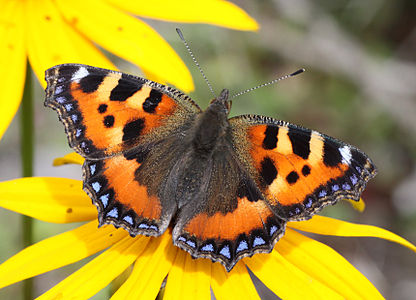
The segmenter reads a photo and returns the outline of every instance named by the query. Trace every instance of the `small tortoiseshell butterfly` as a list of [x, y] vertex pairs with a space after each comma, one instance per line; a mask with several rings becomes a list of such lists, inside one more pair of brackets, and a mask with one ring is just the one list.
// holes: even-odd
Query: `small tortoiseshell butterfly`
[[84, 189], [97, 207], [100, 226], [107, 223], [124, 228], [132, 235], [160, 236], [171, 226], [174, 244], [198, 258], [202, 257], [221, 262], [229, 272], [241, 258], [261, 252], [268, 253], [282, 236], [287, 222], [305, 220], [327, 205], [346, 198], [358, 201], [367, 181], [376, 175], [375, 166], [363, 152], [352, 146], [318, 132], [268, 117], [253, 115], [243, 115], [228, 119], [231, 103], [225, 88], [204, 112], [188, 96], [173, 88], [135, 76], [80, 64], [62, 64], [46, 71], [46, 105], [57, 111], [67, 133], [70, 146], [86, 159], [83, 167]]

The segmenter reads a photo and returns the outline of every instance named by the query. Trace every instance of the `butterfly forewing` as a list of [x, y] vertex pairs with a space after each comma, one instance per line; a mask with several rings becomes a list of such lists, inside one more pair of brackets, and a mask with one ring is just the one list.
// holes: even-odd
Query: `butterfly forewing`
[[326, 205], [333, 204], [342, 199], [350, 199], [358, 201], [367, 181], [376, 175], [375, 166], [363, 152], [352, 146], [312, 130], [284, 122], [261, 116], [246, 115], [230, 119], [236, 148], [241, 160], [251, 172], [255, 180], [274, 212], [283, 219], [291, 221], [307, 219]]
[[66, 64], [53, 67], [45, 72], [47, 84], [45, 105], [55, 109], [65, 126], [70, 146], [82, 156], [93, 159], [106, 157], [123, 152], [135, 146], [157, 140], [169, 135], [195, 113], [201, 112], [199, 107], [188, 97], [175, 89], [138, 77], [118, 72], [83, 65], [71, 64]]

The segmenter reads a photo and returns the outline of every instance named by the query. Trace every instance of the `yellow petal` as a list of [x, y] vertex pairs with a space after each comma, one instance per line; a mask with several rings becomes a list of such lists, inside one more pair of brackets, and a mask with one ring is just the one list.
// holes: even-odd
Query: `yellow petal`
[[117, 230], [112, 226], [104, 226], [98, 230], [98, 221], [93, 221], [78, 228], [46, 239], [26, 248], [7, 260], [7, 261], [0, 265], [0, 288], [14, 283], [64, 266], [80, 260], [96, 253], [110, 246], [127, 236], [127, 232], [121, 229]]
[[13, 118], [19, 106], [23, 92], [26, 70], [26, 62], [25, 39], [24, 31], [25, 21], [23, 17], [23, 1], [2, 1], [0, 5], [0, 23], [1, 21], [0, 30], [0, 140]]
[[345, 199], [353, 206], [354, 209], [360, 212], [363, 212], [365, 209], [365, 203], [361, 197], [358, 202], [354, 200], [349, 199]]
[[[26, 16], [28, 33], [27, 34], [27, 43], [29, 59], [35, 73], [43, 86], [45, 86], [44, 75], [45, 70], [55, 65], [63, 63], [82, 63], [110, 69], [115, 69], [114, 65], [88, 40], [82, 35], [77, 32], [67, 23], [63, 20], [61, 15], [55, 4], [49, 0], [28, 0], [26, 3]], [[88, 14], [94, 14], [95, 12], [89, 10]], [[76, 22], [75, 18], [68, 21], [71, 22]]]
[[302, 231], [325, 235], [330, 235], [356, 237], [376, 237], [391, 241], [402, 245], [416, 252], [416, 247], [401, 237], [384, 229], [375, 226], [360, 224], [356, 224], [327, 217], [316, 215], [313, 218], [307, 221], [295, 222], [289, 222], [288, 226]]
[[67, 164], [77, 164], [81, 165], [83, 164], [85, 159], [81, 156], [78, 154], [74, 152], [72, 152], [64, 156], [54, 159], [53, 164], [53, 166], [59, 166]]
[[205, 299], [210, 300], [211, 298], [210, 286], [211, 270], [211, 261], [204, 259], [192, 259], [191, 255], [184, 251], [179, 250], [172, 269], [169, 273], [165, 290], [164, 298], [165, 300], [174, 299]]
[[154, 73], [157, 77], [169, 82], [186, 91], [193, 90], [193, 85], [191, 76], [185, 65], [179, 57], [166, 41], [154, 30], [149, 26], [140, 20], [122, 12], [102, 1], [94, 0], [87, 1], [81, 0], [70, 1], [60, 0], [57, 2], [64, 17], [69, 21], [76, 18], [77, 22], [72, 25], [89, 38], [107, 50], [139, 66], [144, 72]]
[[111, 4], [134, 14], [145, 17], [167, 21], [193, 23], [206, 23], [230, 28], [240, 30], [257, 30], [259, 26], [254, 19], [249, 16], [246, 12], [231, 2], [219, 0], [206, 0], [202, 1], [184, 0], [173, 1], [167, 0], [160, 0], [149, 3], [145, 3], [132, 0], [121, 1], [113, 0], [106, 0]]
[[115, 278], [134, 262], [135, 259], [142, 253], [149, 241], [149, 237], [139, 236], [135, 238], [127, 236], [84, 266], [80, 269], [69, 276], [42, 295], [38, 299], [88, 299], [110, 283]]
[[240, 260], [228, 274], [224, 267], [219, 263], [212, 263], [212, 271], [211, 286], [214, 293], [216, 299], [260, 299], [254, 286], [247, 270], [244, 264]]
[[111, 299], [113, 300], [118, 299], [155, 299], [160, 289], [162, 283], [171, 268], [177, 252], [178, 248], [172, 245], [172, 236], [167, 232], [160, 237], [156, 238], [152, 238], [143, 253], [136, 260], [132, 273], [122, 286], [114, 294]]
[[[305, 273], [299, 268], [289, 262], [276, 251], [273, 251], [269, 254], [256, 254], [251, 258], [245, 259], [246, 264], [257, 277], [271, 290], [279, 297], [282, 299], [343, 299], [342, 296], [312, 277]], [[276, 248], [278, 248], [278, 243]]]
[[312, 278], [331, 288], [341, 295], [346, 299], [384, 299], [373, 285], [369, 282], [367, 278], [356, 269], [344, 258], [334, 250], [326, 245], [305, 236], [287, 227], [285, 236], [276, 244], [274, 252], [279, 252], [288, 261], [297, 267]]
[[175, 290], [175, 287], [178, 287], [178, 285], [183, 284], [182, 280], [183, 270], [184, 268], [186, 255], [190, 255], [183, 251], [177, 251], [177, 253], [168, 277], [166, 286], [167, 285], [169, 284], [169, 290], [167, 296], [166, 294], [166, 290], [163, 298], [164, 300], [169, 299], [179, 299], [180, 295], [178, 292], [180, 289]]
[[32, 177], [28, 177], [2, 182], [0, 182], [0, 206], [7, 209], [47, 222], [60, 223], [67, 223], [91, 220], [97, 217], [97, 210], [95, 206], [91, 204], [91, 200], [82, 190], [82, 182], [77, 180], [62, 178]]

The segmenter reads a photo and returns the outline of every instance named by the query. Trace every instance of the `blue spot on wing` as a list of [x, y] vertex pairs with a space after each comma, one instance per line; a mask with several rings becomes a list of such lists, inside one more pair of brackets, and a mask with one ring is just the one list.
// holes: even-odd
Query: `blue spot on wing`
[[307, 208], [311, 208], [313, 203], [313, 202], [312, 198], [308, 198], [306, 203], [305, 204], [306, 209]]
[[149, 225], [148, 225], [145, 223], [140, 223], [138, 226], [138, 228], [143, 229], [149, 229]]
[[90, 164], [90, 171], [91, 175], [95, 175], [94, 174], [96, 170], [96, 164], [92, 164], [91, 166]]
[[225, 246], [221, 249], [219, 253], [224, 256], [230, 259], [231, 257], [230, 250], [228, 245]]
[[204, 245], [201, 249], [201, 251], [212, 252], [214, 251], [214, 246], [211, 244], [208, 244]]
[[70, 116], [72, 117], [71, 118], [74, 123], [76, 123], [78, 120], [78, 115], [74, 114]]
[[73, 109], [73, 105], [71, 104], [66, 104], [65, 107], [66, 110], [69, 111]]
[[98, 193], [100, 190], [102, 186], [101, 185], [99, 182], [93, 182], [91, 185], [95, 192]]
[[150, 229], [157, 231], [158, 231], [158, 227], [154, 225], [150, 225], [149, 228]]
[[107, 217], [118, 218], [118, 212], [117, 208], [113, 208], [112, 210], [107, 213]]
[[60, 103], [61, 104], [65, 102], [66, 102], [66, 98], [63, 96], [58, 96], [60, 97], [56, 97], [56, 102]]
[[109, 194], [106, 194], [99, 197], [99, 198], [104, 208], [106, 208], [108, 204], [109, 198]]
[[266, 243], [263, 238], [256, 236], [253, 242], [253, 247], [260, 246], [260, 245], [264, 245]]
[[57, 95], [63, 92], [64, 89], [62, 85], [57, 85], [55, 88], [54, 94]]
[[133, 225], [133, 220], [131, 216], [125, 216], [123, 219], [123, 220], [131, 225]]
[[197, 247], [196, 246], [195, 242], [191, 240], [188, 240], [187, 239], [186, 244], [193, 248]]
[[354, 174], [350, 176], [350, 179], [353, 185], [356, 185], [358, 183], [358, 179], [356, 175], [357, 174]]
[[343, 183], [342, 188], [342, 189], [346, 190], [350, 190], [351, 188], [351, 186], [347, 183]]
[[272, 236], [278, 229], [278, 227], [274, 225], [272, 227], [271, 225], [270, 232], [270, 236]]
[[239, 253], [240, 252], [248, 249], [248, 244], [246, 240], [242, 240], [239, 244], [236, 250], [236, 253]]

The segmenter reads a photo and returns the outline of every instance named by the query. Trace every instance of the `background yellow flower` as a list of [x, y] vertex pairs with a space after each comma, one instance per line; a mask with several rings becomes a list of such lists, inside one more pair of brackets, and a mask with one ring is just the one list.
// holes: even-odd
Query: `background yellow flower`
[[[48, 286], [42, 293], [39, 299], [71, 298], [88, 299], [106, 286], [131, 265], [134, 264], [132, 271], [120, 285], [119, 289], [112, 295], [111, 299], [155, 299], [163, 280], [167, 277], [165, 299], [210, 299], [212, 289], [217, 299], [260, 299], [246, 266], [274, 293], [282, 299], [384, 299], [376, 289], [364, 276], [335, 251], [329, 247], [294, 230], [328, 235], [356, 237], [377, 237], [396, 242], [416, 252], [416, 247], [397, 235], [377, 227], [350, 223], [320, 216], [315, 216], [309, 221], [289, 222], [285, 234], [278, 242], [271, 254], [256, 254], [237, 263], [231, 272], [227, 273], [220, 263], [212, 263], [206, 259], [192, 259], [188, 253], [173, 245], [170, 230], [158, 238], [139, 236], [132, 239], [124, 229], [116, 229], [111, 225], [106, 225], [99, 229], [96, 217], [96, 208], [81, 190], [82, 182], [63, 178], [49, 178], [34, 177], [8, 181], [0, 183], [0, 206], [47, 222], [62, 223], [85, 221], [89, 222], [75, 229], [46, 239], [23, 250], [0, 265], [0, 288], [30, 277], [44, 273], [80, 260], [103, 250], [98, 256], [54, 286]], [[62, 158], [55, 163], [81, 162], [83, 160], [73, 156], [68, 158]]]
[[168, 21], [185, 22], [202, 22], [242, 30], [254, 30], [258, 28], [257, 23], [241, 9], [232, 3], [217, 0], [201, 1], [197, 4], [181, 0], [169, 3], [168, 1], [149, 1], [145, 2], [125, 1], [121, 5], [116, 1], [94, 0], [66, 1], [36, 0], [14, 1], [0, 0], [0, 139], [18, 108], [23, 91], [27, 59], [44, 87], [44, 71], [52, 66], [63, 63], [82, 63], [104, 68], [115, 69], [113, 63], [104, 55], [103, 49], [140, 67], [145, 77], [161, 82], [168, 82], [185, 91], [193, 90], [192, 78], [184, 63], [166, 41], [149, 25], [131, 14]]

